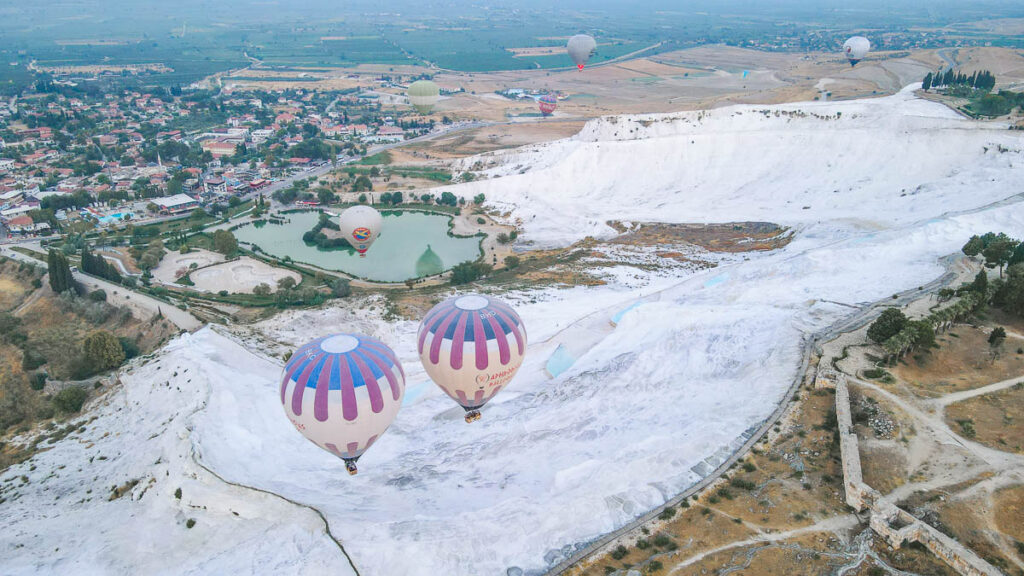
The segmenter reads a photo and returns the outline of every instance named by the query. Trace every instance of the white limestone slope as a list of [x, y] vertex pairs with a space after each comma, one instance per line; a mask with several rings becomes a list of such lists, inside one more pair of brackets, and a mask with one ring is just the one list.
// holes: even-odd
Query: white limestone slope
[[[999, 199], [1020, 182], [1019, 172], [1008, 169], [1016, 162], [1020, 167], [1021, 136], [998, 123], [979, 123], [960, 117], [943, 105], [917, 98], [911, 87], [891, 97], [843, 102], [812, 102], [773, 106], [735, 106], [707, 111], [606, 118], [588, 123], [578, 136], [553, 143], [463, 160], [466, 167], [483, 162], [494, 179], [449, 188], [468, 197], [484, 192], [489, 202], [524, 223], [528, 239], [540, 246], [564, 245], [587, 236], [611, 236], [608, 219], [677, 222], [715, 222], [756, 220], [795, 225], [838, 219], [859, 219], [870, 225], [892, 226], [976, 206], [985, 199]], [[1000, 154], [1000, 144], [1018, 152]]]
[[[190, 453], [224, 480], [265, 491], [320, 510], [362, 575], [502, 574], [511, 565], [536, 574], [580, 543], [620, 526], [695, 482], [771, 412], [799, 368], [801, 337], [839, 321], [854, 306], [926, 283], [943, 273], [937, 258], [956, 251], [971, 234], [993, 229], [1024, 237], [1024, 210], [1013, 195], [1024, 190], [1023, 157], [1018, 133], [956, 118], [943, 108], [904, 94], [872, 101], [768, 107], [768, 116], [747, 107], [692, 114], [611, 119], [590, 123], [579, 137], [496, 156], [491, 172], [507, 176], [450, 188], [461, 195], [485, 194], [523, 220], [524, 238], [543, 245], [560, 245], [585, 236], [608, 234], [607, 219], [682, 221], [768, 220], [795, 228], [794, 242], [774, 253], [722, 260], [720, 267], [698, 273], [629, 271], [607, 286], [510, 294], [531, 335], [527, 361], [514, 383], [484, 410], [483, 420], [467, 426], [450, 400], [428, 381], [416, 358], [414, 322], [386, 322], [362, 300], [327, 309], [288, 313], [257, 328], [289, 347], [324, 333], [358, 329], [393, 345], [408, 374], [407, 399], [393, 426], [360, 462], [360, 475], [348, 478], [342, 463], [308, 443], [284, 419], [277, 390], [278, 365], [209, 329], [177, 340], [154, 361], [127, 376], [124, 390], [113, 395], [86, 431], [2, 475], [1, 486], [27, 473], [32, 481], [0, 507], [0, 543], [5, 573], [64, 572], [96, 563], [96, 572], [269, 573], [348, 571], [348, 564], [311, 511], [265, 493], [228, 485], [192, 463]], [[576, 364], [554, 380], [543, 374], [544, 363], [561, 343], [574, 349]], [[145, 493], [106, 502], [109, 486], [136, 477], [155, 481]], [[614, 328], [607, 321], [614, 313], [635, 305]], [[819, 114], [786, 118], [782, 110]], [[191, 531], [181, 525], [188, 516], [198, 519]], [[150, 553], [164, 542], [166, 559]], [[172, 495], [177, 484], [184, 487], [180, 503]]]

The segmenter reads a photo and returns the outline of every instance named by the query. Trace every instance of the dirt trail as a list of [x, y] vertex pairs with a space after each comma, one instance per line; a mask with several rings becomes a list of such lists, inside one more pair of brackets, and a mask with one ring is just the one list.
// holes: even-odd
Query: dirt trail
[[949, 394], [939, 398], [927, 400], [926, 403], [936, 409], [977, 396], [996, 392], [1011, 387], [1015, 385], [1024, 383], [1024, 377], [1016, 377], [978, 388]]
[[825, 532], [835, 532], [841, 530], [847, 530], [855, 528], [860, 524], [860, 520], [854, 513], [831, 517], [808, 526], [788, 531], [762, 534], [745, 540], [732, 542], [716, 548], [699, 553], [675, 565], [668, 575], [676, 574], [681, 569], [696, 563], [707, 557], [723, 551], [766, 542], [778, 542], [810, 533]]

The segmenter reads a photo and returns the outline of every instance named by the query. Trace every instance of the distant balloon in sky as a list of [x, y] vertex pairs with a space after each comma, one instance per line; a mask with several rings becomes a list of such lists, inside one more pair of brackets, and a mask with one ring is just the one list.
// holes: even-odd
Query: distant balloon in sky
[[423, 366], [431, 379], [466, 411], [465, 419], [467, 423], [480, 418], [479, 409], [505, 387], [512, 379], [522, 364], [527, 346], [527, 336], [524, 325], [516, 312], [504, 302], [484, 295], [472, 294], [451, 298], [437, 305], [428, 312], [421, 323], [418, 335], [418, 349]]
[[567, 44], [567, 51], [579, 70], [583, 70], [586, 64], [597, 48], [597, 44], [594, 38], [588, 35], [583, 34], [579, 34], [570, 38]]
[[843, 46], [844, 53], [853, 67], [864, 58], [869, 51], [871, 46], [869, 40], [861, 36], [855, 36], [848, 39]]
[[749, 70], [744, 70], [742, 73], [742, 78], [745, 79], [747, 78], [749, 74]]
[[405, 389], [404, 373], [393, 351], [380, 341], [363, 335], [349, 334], [335, 334], [312, 341], [296, 350], [285, 365], [280, 388], [280, 396], [286, 415], [299, 432], [316, 445], [342, 459], [351, 475], [357, 473], [356, 461], [390, 426], [401, 405]]
[[538, 106], [543, 116], [551, 116], [557, 107], [557, 98], [552, 94], [546, 94], [538, 99]]
[[419, 80], [411, 84], [407, 91], [407, 96], [412, 106], [421, 114], [427, 114], [431, 113], [440, 96], [440, 90], [437, 84], [429, 80]]
[[339, 219], [339, 227], [343, 236], [362, 257], [366, 252], [379, 236], [383, 221], [381, 214], [375, 209], [369, 206], [357, 205], [344, 210]]

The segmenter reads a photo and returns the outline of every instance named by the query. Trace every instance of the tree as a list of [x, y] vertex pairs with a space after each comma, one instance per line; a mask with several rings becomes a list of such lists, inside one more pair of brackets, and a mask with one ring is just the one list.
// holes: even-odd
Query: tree
[[481, 205], [485, 202], [485, 194], [481, 193], [474, 196], [473, 200], [474, 204]]
[[48, 255], [48, 262], [49, 282], [52, 290], [56, 293], [62, 293], [67, 291], [73, 289], [74, 285], [69, 265], [66, 257], [61, 253], [51, 249]]
[[369, 173], [370, 177], [378, 177], [381, 175], [381, 171], [379, 167], [375, 166], [374, 166], [370, 169]]
[[335, 200], [335, 195], [330, 189], [326, 188], [320, 188], [317, 192], [317, 197], [320, 204], [327, 205], [331, 204]]
[[491, 271], [492, 267], [486, 263], [466, 261], [453, 267], [450, 282], [454, 285], [459, 285], [472, 282], [482, 277]]
[[914, 346], [927, 349], [933, 347], [936, 343], [934, 327], [931, 322], [924, 320], [909, 321], [906, 327], [914, 331]]
[[965, 255], [973, 257], [979, 255], [984, 248], [984, 241], [977, 235], [973, 235], [963, 247], [962, 251]]
[[352, 190], [354, 192], [369, 191], [373, 191], [373, 186], [372, 182], [369, 177], [364, 174], [357, 177], [353, 185]]
[[926, 91], [930, 89], [932, 85], [933, 75], [930, 71], [925, 77], [923, 81], [922, 88]]
[[282, 278], [277, 281], [278, 291], [290, 290], [296, 286], [296, 282], [294, 278], [290, 276], [287, 276]]
[[896, 308], [888, 308], [870, 325], [867, 334], [870, 339], [877, 343], [882, 343], [898, 333], [907, 325], [908, 319], [902, 311]]
[[95, 373], [118, 367], [125, 359], [125, 352], [116, 336], [106, 331], [96, 331], [87, 336], [83, 343], [83, 354], [86, 366], [91, 372]]
[[216, 230], [213, 235], [213, 242], [214, 250], [229, 257], [234, 255], [238, 250], [238, 243], [233, 233], [228, 230]]
[[985, 265], [992, 268], [998, 267], [1000, 275], [1002, 278], [1003, 268], [1013, 255], [1018, 242], [1008, 237], [1001, 233], [995, 238], [983, 249], [982, 254], [985, 258]]
[[259, 296], [268, 296], [271, 292], [271, 288], [268, 284], [264, 283], [260, 283], [260, 284], [253, 288], [253, 294]]
[[334, 283], [332, 290], [333, 296], [336, 298], [343, 298], [348, 297], [351, 293], [350, 283], [347, 279], [339, 278]]
[[509, 255], [504, 258], [504, 261], [506, 268], [511, 269], [517, 268], [520, 263], [520, 257], [513, 255]]
[[75, 413], [81, 410], [88, 395], [85, 389], [76, 386], [72, 386], [59, 391], [53, 398], [52, 402], [55, 407], [65, 413]]
[[987, 297], [988, 289], [988, 278], [987, 274], [984, 270], [980, 270], [972, 282], [968, 287], [969, 290], [978, 294], [983, 298]]
[[988, 339], [988, 343], [993, 347], [999, 347], [1006, 338], [1006, 330], [1002, 327], [997, 327], [992, 330]]

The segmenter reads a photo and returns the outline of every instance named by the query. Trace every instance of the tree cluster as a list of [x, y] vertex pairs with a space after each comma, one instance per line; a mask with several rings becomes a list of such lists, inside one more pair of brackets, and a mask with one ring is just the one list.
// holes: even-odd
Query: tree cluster
[[935, 73], [928, 72], [923, 81], [923, 88], [926, 90], [933, 88], [945, 87], [964, 86], [987, 92], [992, 90], [995, 85], [995, 76], [988, 70], [976, 71], [969, 76], [961, 72], [955, 71], [951, 68], [944, 73], [940, 71]]
[[115, 283], [121, 283], [122, 278], [116, 267], [107, 261], [102, 257], [91, 252], [87, 247], [83, 247], [81, 253], [81, 267], [82, 271], [88, 274], [102, 278]]
[[487, 263], [466, 261], [453, 267], [450, 283], [454, 285], [461, 285], [473, 282], [491, 272], [492, 266]]

